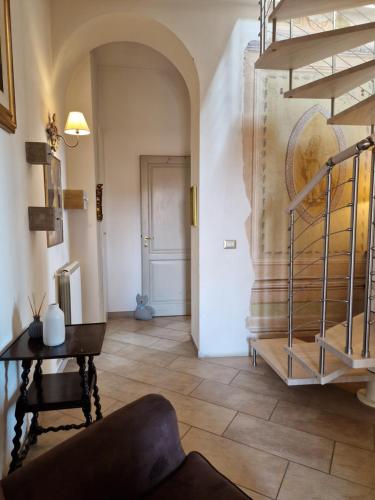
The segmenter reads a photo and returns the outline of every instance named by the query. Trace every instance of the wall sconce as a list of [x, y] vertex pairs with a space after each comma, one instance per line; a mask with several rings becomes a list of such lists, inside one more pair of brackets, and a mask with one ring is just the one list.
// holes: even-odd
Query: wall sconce
[[90, 135], [90, 129], [82, 112], [73, 111], [68, 114], [68, 117], [64, 129], [64, 133], [68, 135], [75, 135], [77, 138], [75, 144], [69, 144], [62, 135], [59, 134], [58, 129], [56, 123], [56, 117], [55, 113], [51, 116], [49, 113], [48, 121], [46, 129], [48, 140], [52, 150], [56, 152], [59, 146], [59, 140], [62, 139], [65, 145], [70, 148], [74, 148], [78, 146], [79, 142], [78, 140], [78, 136]]

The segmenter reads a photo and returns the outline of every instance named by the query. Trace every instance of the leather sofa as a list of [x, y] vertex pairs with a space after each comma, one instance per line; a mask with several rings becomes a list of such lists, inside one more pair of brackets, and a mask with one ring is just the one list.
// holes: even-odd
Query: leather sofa
[[41, 456], [31, 461], [2, 480], [0, 488], [0, 499], [11, 500], [121, 500], [143, 499], [154, 500], [242, 500], [250, 498], [214, 468], [201, 454], [194, 452], [185, 455], [180, 442], [176, 414], [171, 404], [164, 398], [158, 395], [148, 395], [124, 407], [92, 425]]

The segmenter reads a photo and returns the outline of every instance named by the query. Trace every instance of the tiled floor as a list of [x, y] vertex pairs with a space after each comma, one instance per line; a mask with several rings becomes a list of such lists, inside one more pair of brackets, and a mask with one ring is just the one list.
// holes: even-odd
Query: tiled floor
[[[332, 385], [323, 387], [314, 386], [287, 388], [266, 364], [259, 360], [259, 366], [255, 369], [248, 358], [233, 358], [198, 360], [190, 336], [190, 322], [188, 318], [157, 318], [147, 324], [128, 319], [116, 319], [109, 322], [102, 356], [96, 362], [104, 414], [108, 414], [127, 403], [149, 393], [163, 394], [175, 407], [180, 425], [180, 432], [184, 449], [201, 451], [214, 465], [256, 500], [271, 498], [283, 500], [375, 500], [375, 454], [374, 447], [375, 411], [360, 404], [353, 393]], [[39, 443], [30, 452], [28, 461], [76, 432], [51, 434], [40, 437]], [[79, 410], [43, 414], [43, 423], [58, 425], [64, 422], [83, 420]], [[76, 369], [73, 363], [66, 369]]]

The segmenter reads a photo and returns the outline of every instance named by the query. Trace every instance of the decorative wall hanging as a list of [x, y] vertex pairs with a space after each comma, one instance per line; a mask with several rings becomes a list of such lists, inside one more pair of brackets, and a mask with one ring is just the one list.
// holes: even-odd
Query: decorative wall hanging
[[14, 133], [16, 129], [16, 120], [15, 97], [13, 63], [11, 26], [10, 7], [10, 0], [3, 0], [0, 4], [0, 126], [9, 133]]
[[49, 165], [44, 165], [45, 203], [47, 207], [53, 208], [57, 209], [60, 215], [57, 226], [55, 231], [47, 231], [47, 246], [50, 247], [63, 243], [63, 230], [62, 207], [62, 196], [61, 173], [61, 164], [59, 159], [52, 155], [51, 164]]
[[96, 205], [97, 221], [102, 221], [103, 219], [102, 203], [103, 189], [103, 184], [97, 184], [96, 191]]
[[76, 209], [87, 210], [88, 206], [88, 198], [87, 193], [83, 190], [77, 189], [71, 190], [73, 189], [67, 189], [63, 191], [64, 209]]

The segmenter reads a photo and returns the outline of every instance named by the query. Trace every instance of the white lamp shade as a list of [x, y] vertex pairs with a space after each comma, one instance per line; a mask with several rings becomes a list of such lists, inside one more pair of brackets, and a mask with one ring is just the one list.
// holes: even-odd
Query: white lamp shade
[[87, 123], [83, 113], [75, 111], [69, 112], [66, 124], [64, 129], [64, 133], [70, 135], [90, 135], [90, 130]]

